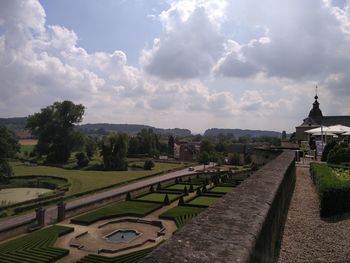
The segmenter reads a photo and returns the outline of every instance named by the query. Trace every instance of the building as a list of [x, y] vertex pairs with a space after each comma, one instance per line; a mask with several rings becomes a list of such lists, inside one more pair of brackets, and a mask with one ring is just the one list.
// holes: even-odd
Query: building
[[321, 125], [325, 126], [338, 125], [338, 124], [346, 126], [350, 126], [350, 116], [324, 116], [319, 106], [320, 104], [318, 101], [318, 96], [316, 91], [316, 94], [314, 98], [315, 100], [313, 104], [313, 106], [309, 113], [308, 117], [304, 119], [302, 124], [296, 127], [296, 140], [299, 142], [308, 140], [308, 134], [304, 132], [311, 129], [320, 127]]
[[196, 160], [198, 154], [200, 150], [200, 143], [194, 142], [176, 142], [174, 145], [174, 157], [176, 160], [183, 161], [192, 161]]

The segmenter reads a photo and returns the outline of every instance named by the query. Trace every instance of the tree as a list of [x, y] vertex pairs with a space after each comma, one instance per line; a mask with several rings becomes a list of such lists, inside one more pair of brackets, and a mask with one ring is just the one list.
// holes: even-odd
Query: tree
[[209, 164], [210, 158], [210, 154], [209, 156], [208, 152], [204, 151], [205, 152], [201, 152], [199, 156], [199, 160], [198, 158], [199, 163], [204, 165], [204, 169], [205, 169], [205, 165]]
[[93, 156], [96, 152], [98, 147], [98, 144], [96, 139], [90, 136], [86, 136], [84, 140], [84, 146], [87, 157], [91, 160]]
[[151, 170], [155, 165], [153, 161], [154, 160], [146, 160], [144, 163], [144, 170]]
[[89, 159], [87, 155], [83, 152], [77, 152], [75, 156], [77, 160], [77, 166], [80, 167], [86, 167], [88, 165], [89, 161]]
[[66, 163], [73, 149], [82, 143], [82, 137], [79, 132], [74, 130], [74, 125], [81, 122], [84, 114], [85, 108], [82, 104], [77, 105], [70, 101], [64, 101], [62, 102], [56, 102], [52, 105], [42, 109], [40, 112], [29, 116], [27, 122], [27, 126], [32, 132], [32, 133], [38, 137], [38, 143], [35, 147], [35, 151], [41, 156], [46, 154], [46, 161], [49, 163]]
[[282, 133], [282, 140], [286, 140], [287, 138], [287, 134], [285, 130], [283, 130]]
[[4, 126], [1, 126], [0, 129], [0, 181], [4, 181], [8, 179], [12, 174], [12, 170], [11, 166], [7, 162], [6, 158], [10, 158], [15, 156], [15, 154], [19, 151], [20, 147], [18, 143], [18, 139], [14, 132], [10, 130]]
[[175, 140], [173, 136], [171, 134], [168, 139], [168, 155], [169, 155], [173, 156], [174, 154], [174, 148]]
[[208, 140], [203, 140], [201, 143], [200, 147], [200, 151], [203, 152], [208, 152], [206, 153], [210, 154], [214, 152], [214, 147], [212, 143]]
[[232, 153], [228, 154], [228, 164], [233, 165], [239, 165], [240, 163], [240, 158], [238, 153]]
[[101, 151], [100, 153], [103, 159], [104, 168], [110, 170], [127, 170], [128, 163], [126, 158], [128, 146], [128, 136], [125, 134], [119, 134], [113, 133], [109, 135], [102, 138], [101, 145]]

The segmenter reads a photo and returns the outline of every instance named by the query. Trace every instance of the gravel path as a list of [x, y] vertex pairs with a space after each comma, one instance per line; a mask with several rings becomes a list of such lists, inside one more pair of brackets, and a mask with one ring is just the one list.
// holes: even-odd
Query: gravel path
[[349, 215], [336, 219], [325, 221], [320, 219], [319, 215], [318, 198], [313, 184], [310, 178], [309, 168], [305, 167], [297, 167], [296, 174], [296, 184], [288, 214], [280, 251], [279, 263], [319, 262], [350, 262], [350, 220]]

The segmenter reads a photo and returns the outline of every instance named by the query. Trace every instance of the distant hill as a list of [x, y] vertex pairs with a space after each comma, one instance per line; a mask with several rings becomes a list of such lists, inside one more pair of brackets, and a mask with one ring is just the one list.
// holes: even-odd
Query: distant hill
[[15, 117], [11, 118], [0, 118], [0, 126], [5, 126], [9, 128], [18, 129], [24, 129], [26, 125], [27, 121], [27, 117]]
[[204, 134], [204, 136], [216, 136], [220, 134], [221, 133], [226, 135], [228, 134], [232, 134], [237, 138], [244, 136], [257, 137], [265, 136], [274, 137], [281, 137], [281, 133], [280, 132], [272, 131], [259, 130], [255, 130], [243, 129], [245, 130], [239, 129], [226, 129], [210, 128], [212, 129], [207, 129]]
[[83, 124], [76, 127], [84, 133], [91, 134], [105, 134], [109, 132], [119, 132], [126, 133], [130, 135], [135, 135], [143, 129], [153, 129], [154, 133], [162, 135], [168, 135], [179, 136], [183, 137], [191, 135], [191, 131], [187, 129], [173, 128], [175, 129], [166, 129], [151, 127], [153, 126], [134, 124], [119, 124], [99, 123], [94, 124]]

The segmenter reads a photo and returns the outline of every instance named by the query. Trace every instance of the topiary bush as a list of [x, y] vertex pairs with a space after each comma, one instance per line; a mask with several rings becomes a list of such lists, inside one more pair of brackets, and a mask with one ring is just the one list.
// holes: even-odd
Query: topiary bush
[[322, 153], [321, 161], [326, 162], [328, 157], [329, 152], [337, 145], [336, 140], [335, 142], [334, 140], [330, 142], [326, 144], [326, 145]]
[[152, 169], [155, 165], [153, 161], [154, 160], [146, 160], [144, 163], [144, 170], [152, 170]]

